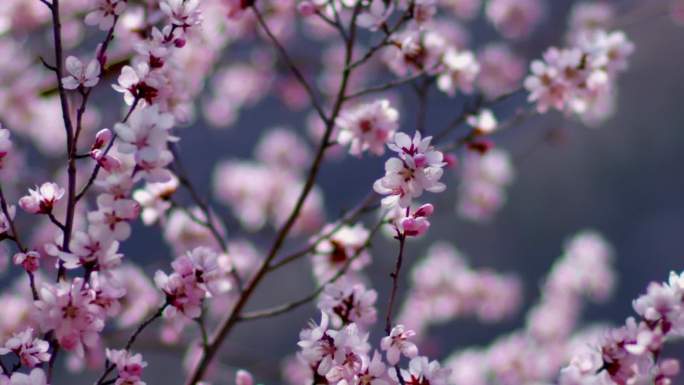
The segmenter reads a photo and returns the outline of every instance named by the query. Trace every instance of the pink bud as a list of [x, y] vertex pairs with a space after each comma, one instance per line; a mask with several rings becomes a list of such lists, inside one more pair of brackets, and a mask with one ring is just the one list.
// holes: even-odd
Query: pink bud
[[106, 128], [101, 130], [96, 134], [95, 141], [92, 146], [92, 149], [99, 149], [101, 148], [110, 141], [112, 137], [112, 131]]
[[181, 48], [185, 46], [186, 42], [186, 40], [182, 38], [178, 38], [174, 40], [174, 46], [177, 48]]
[[104, 153], [104, 151], [97, 149], [91, 151], [90, 155], [93, 159], [97, 161], [99, 165], [107, 171], [110, 172], [120, 169], [121, 163], [119, 159], [113, 156]]
[[417, 218], [409, 217], [401, 219], [400, 226], [403, 231], [404, 235], [409, 236], [419, 236], [423, 234], [427, 231], [430, 226], [430, 222], [422, 217]]
[[425, 204], [420, 207], [416, 211], [413, 215], [415, 217], [428, 217], [432, 215], [434, 211], [434, 206], [431, 204]]
[[314, 4], [309, 1], [303, 1], [299, 3], [297, 7], [298, 11], [301, 15], [306, 17], [314, 15], [316, 12], [316, 8]]
[[254, 381], [252, 375], [248, 372], [244, 370], [238, 370], [236, 374], [236, 385], [253, 385]]

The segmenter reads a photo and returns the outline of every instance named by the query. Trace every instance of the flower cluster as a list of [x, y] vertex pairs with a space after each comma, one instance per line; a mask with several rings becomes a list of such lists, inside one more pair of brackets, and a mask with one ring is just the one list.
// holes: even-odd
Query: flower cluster
[[511, 315], [518, 310], [522, 297], [522, 289], [519, 280], [514, 276], [495, 273], [486, 269], [476, 270], [470, 268], [462, 255], [450, 245], [445, 243], [435, 243], [428, 251], [426, 257], [413, 267], [411, 275], [411, 289], [403, 305], [399, 318], [400, 322], [421, 335], [432, 324], [443, 323], [458, 317], [473, 315], [486, 322], [494, 322]]
[[560, 369], [569, 362], [574, 355], [590, 346], [594, 346], [602, 329], [592, 326], [576, 331], [582, 307], [582, 297], [588, 297], [596, 301], [605, 301], [610, 293], [615, 279], [611, 264], [612, 256], [611, 248], [601, 236], [591, 231], [583, 231], [574, 236], [567, 244], [563, 254], [556, 262], [547, 276], [541, 291], [542, 295], [538, 303], [528, 310], [526, 327], [500, 336], [489, 346], [480, 348], [468, 348], [454, 353], [447, 361], [447, 366], [453, 369], [450, 383], [457, 385], [473, 384], [484, 385], [507, 383], [511, 381], [518, 383], [549, 383], [556, 381]]
[[314, 276], [319, 283], [323, 283], [331, 279], [343, 269], [345, 269], [345, 275], [352, 276], [361, 270], [371, 262], [371, 257], [364, 246], [368, 240], [369, 232], [362, 224], [357, 224], [353, 226], [339, 226], [335, 224], [328, 224], [323, 228], [320, 242], [316, 245], [311, 258]]
[[588, 348], [574, 357], [569, 365], [561, 371], [560, 384], [578, 384], [611, 383], [622, 385], [636, 382], [663, 385], [671, 384], [679, 370], [679, 360], [661, 357], [664, 344], [674, 338], [680, 337], [684, 326], [684, 273], [679, 274], [671, 272], [668, 282], [650, 284], [646, 293], [637, 298], [632, 306], [641, 319], [628, 318], [624, 326], [608, 331], [593, 348]]
[[[286, 132], [276, 130], [266, 134], [256, 152], [259, 162], [230, 160], [219, 163], [214, 172], [214, 193], [220, 201], [230, 206], [235, 215], [247, 229], [258, 230], [270, 222], [275, 226], [279, 226], [286, 221], [288, 215], [298, 198], [303, 186], [302, 173], [303, 159], [309, 158], [309, 149], [301, 140], [290, 131]], [[315, 188], [305, 202], [296, 227], [301, 231], [309, 231], [319, 228], [323, 220], [322, 196], [319, 190]], [[270, 140], [270, 135], [278, 135], [278, 140]], [[283, 134], [289, 138], [284, 140]], [[232, 183], [237, 180], [241, 183]]]
[[537, 110], [542, 113], [551, 108], [581, 115], [590, 112], [599, 113], [595, 109], [605, 105], [605, 100], [612, 98], [616, 76], [627, 68], [627, 60], [635, 48], [622, 31], [608, 32], [600, 30], [590, 34], [584, 34], [576, 44], [565, 49], [550, 48], [544, 53], [543, 60], [534, 60], [531, 65], [531, 75], [525, 79], [525, 88], [530, 92], [528, 100], [535, 103]]
[[106, 356], [109, 361], [114, 364], [117, 370], [117, 378], [115, 384], [120, 385], [145, 385], [145, 383], [141, 381], [142, 371], [147, 365], [140, 354], [133, 354], [125, 350], [114, 350], [106, 349]]
[[[300, 333], [298, 363], [308, 368], [310, 381], [326, 381], [331, 384], [373, 384], [378, 385], [394, 383], [446, 385], [450, 370], [442, 367], [437, 361], [430, 361], [427, 357], [418, 355], [418, 348], [408, 340], [414, 333], [397, 325], [388, 336], [382, 340], [381, 347], [386, 353], [386, 362], [377, 350], [370, 354], [371, 347], [368, 341], [368, 335], [360, 330], [356, 323], [350, 323], [340, 329], [331, 328], [327, 314], [323, 313], [320, 324], [312, 324]], [[407, 369], [399, 368], [400, 356], [410, 358]]]
[[216, 253], [209, 248], [197, 248], [174, 260], [172, 264], [174, 272], [168, 275], [162, 271], [157, 271], [154, 278], [157, 287], [165, 293], [168, 306], [166, 316], [172, 316], [179, 312], [190, 318], [200, 317], [202, 301], [213, 292], [217, 291], [220, 272]]

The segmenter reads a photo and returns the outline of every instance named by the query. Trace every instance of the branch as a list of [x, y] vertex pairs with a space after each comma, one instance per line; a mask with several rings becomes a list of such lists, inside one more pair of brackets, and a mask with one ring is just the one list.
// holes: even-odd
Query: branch
[[[322, 138], [302, 190], [287, 220], [278, 232], [274, 241], [266, 257], [249, 283], [238, 299], [232, 311], [221, 323], [212, 337], [208, 346], [188, 380], [187, 384], [193, 385], [201, 381], [207, 368], [225, 339], [237, 321], [242, 310], [245, 306], [256, 288], [269, 271], [269, 265], [276, 256], [299, 216], [302, 207], [314, 185], [333, 131], [335, 121], [343, 105], [351, 72], [349, 66], [351, 62], [356, 35], [356, 19], [360, 10], [360, 3], [357, 3], [352, 16], [350, 26], [350, 38], [346, 43], [345, 66], [336, 99], [329, 119], [319, 110], [323, 120], [326, 124], [326, 130]], [[289, 63], [291, 71], [302, 81], [301, 73], [292, 63], [286, 51], [271, 32], [256, 6], [251, 6], [259, 23], [269, 36], [285, 60]], [[313, 93], [311, 91], [312, 105], [317, 106]]]
[[350, 257], [335, 275], [317, 288], [310, 294], [298, 300], [267, 309], [246, 313], [240, 315], [238, 321], [244, 321], [256, 319], [273, 317], [290, 311], [313, 300], [324, 290], [326, 286], [335, 282], [343, 276], [348, 270], [351, 265], [360, 255], [364, 250], [370, 247], [373, 236], [377, 233], [383, 224], [387, 223], [383, 216], [370, 232], [366, 240], [362, 246], [356, 250], [354, 254]]
[[373, 86], [351, 94], [346, 97], [346, 100], [349, 100], [363, 96], [373, 93], [380, 92], [394, 88], [411, 82], [419, 78], [420, 78], [426, 74], [424, 71], [422, 71], [407, 77], [393, 80], [388, 82], [384, 84]]
[[307, 246], [282, 258], [281, 260], [270, 265], [269, 270], [273, 271], [298, 259], [314, 251], [317, 246], [322, 242], [328, 239], [338, 231], [342, 226], [353, 223], [361, 215], [374, 209], [379, 206], [374, 201], [379, 197], [375, 192], [371, 191], [363, 201], [354, 209], [343, 215], [341, 219], [337, 221], [336, 225], [331, 229], [317, 238]]
[[[92, 185], [97, 177], [101, 167], [99, 163], [96, 163], [90, 176], [86, 184], [76, 196], [76, 200], [77, 202], [84, 197], [88, 190]], [[133, 103], [129, 109], [126, 115], [122, 121], [122, 123], [126, 123], [137, 106], [139, 104], [140, 98], [136, 97]], [[111, 140], [104, 151], [103, 156], [107, 155], [113, 146], [118, 136], [114, 131]]]
[[[212, 212], [207, 202], [199, 194], [189, 178], [182, 164], [179, 153], [173, 143], [169, 143], [168, 147], [174, 157], [174, 170], [178, 178], [180, 184], [184, 186], [189, 193], [193, 201], [200, 209], [205, 216], [205, 220], [201, 220], [189, 210], [185, 210], [192, 220], [206, 228], [210, 231], [224, 253], [228, 253], [228, 246], [225, 240], [214, 223]], [[237, 285], [240, 292], [243, 290], [243, 283], [234, 265], [231, 274]]]
[[[140, 334], [150, 325], [156, 320], [162, 316], [165, 309], [169, 306], [169, 302], [165, 302], [154, 314], [138, 326], [134, 333], [130, 336], [123, 350], [130, 351], [130, 350]], [[95, 385], [102, 385], [106, 383], [106, 377], [115, 369], [115, 364], [108, 362], [105, 367], [104, 371], [97, 381]]]
[[252, 8], [258, 22], [271, 41], [278, 51], [282, 59], [299, 82], [304, 88], [308, 95], [312, 105], [322, 120], [327, 123], [326, 115], [322, 107], [319, 103], [312, 87], [292, 60], [284, 47], [270, 29], [264, 19], [257, 7], [253, 4]]

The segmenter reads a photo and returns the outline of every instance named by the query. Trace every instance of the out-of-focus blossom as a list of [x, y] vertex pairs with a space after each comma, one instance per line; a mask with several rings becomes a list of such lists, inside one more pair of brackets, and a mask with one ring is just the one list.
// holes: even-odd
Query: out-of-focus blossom
[[85, 18], [85, 24], [93, 26], [97, 25], [103, 31], [109, 30], [113, 26], [115, 18], [122, 14], [126, 7], [126, 0], [96, 0], [94, 9], [87, 14]]
[[347, 274], [359, 271], [365, 266], [369, 264], [371, 259], [370, 254], [363, 247], [367, 240], [370, 232], [361, 224], [357, 224], [353, 226], [342, 226], [335, 231], [337, 225], [333, 224], [328, 224], [322, 230], [321, 234], [328, 234], [332, 232], [330, 236], [324, 239], [316, 246], [312, 256], [313, 269], [314, 275], [318, 282], [322, 283], [327, 281], [340, 271], [345, 265], [349, 264]]
[[474, 83], [480, 70], [480, 67], [473, 53], [469, 51], [465, 51], [461, 52], [453, 48], [446, 51], [442, 60], [444, 65], [444, 72], [440, 74], [437, 80], [437, 84], [439, 89], [451, 96], [455, 94], [457, 90], [469, 94], [473, 92], [474, 88]]
[[504, 37], [512, 39], [518, 39], [526, 36], [530, 34], [540, 21], [544, 14], [543, 4], [541, 0], [492, 0], [487, 3], [485, 11], [487, 18]]
[[493, 43], [487, 45], [478, 52], [477, 56], [477, 60], [480, 66], [480, 71], [477, 80], [477, 86], [487, 98], [492, 99], [510, 92], [521, 86], [521, 81], [525, 72], [525, 63], [523, 59], [512, 51], [509, 46], [502, 43]]
[[88, 88], [93, 87], [98, 83], [101, 70], [100, 67], [100, 63], [96, 60], [91, 60], [86, 67], [77, 57], [70, 56], [66, 58], [65, 65], [67, 73], [70, 75], [62, 78], [62, 84], [65, 89], [72, 90], [82, 87]]
[[341, 128], [338, 138], [339, 143], [345, 145], [350, 145], [349, 153], [358, 157], [366, 150], [376, 155], [383, 155], [385, 144], [394, 134], [398, 127], [398, 121], [399, 115], [398, 111], [391, 106], [389, 100], [378, 100], [372, 103], [363, 104], [352, 109], [343, 111], [340, 115], [336, 122], [337, 126]]
[[459, 187], [459, 196], [457, 204], [457, 211], [461, 216], [474, 221], [485, 221], [491, 218], [502, 206], [505, 202], [506, 196], [505, 188], [513, 181], [514, 171], [510, 157], [503, 149], [492, 149], [483, 154], [472, 151], [466, 154], [462, 168], [462, 181]]

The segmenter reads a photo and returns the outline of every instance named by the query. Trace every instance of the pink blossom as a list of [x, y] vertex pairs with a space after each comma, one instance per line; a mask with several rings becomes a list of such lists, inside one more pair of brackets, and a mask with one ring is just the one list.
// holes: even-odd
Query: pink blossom
[[18, 201], [21, 208], [32, 214], [44, 214], [51, 213], [55, 203], [63, 197], [65, 190], [57, 185], [56, 183], [50, 182], [45, 182], [39, 188], [37, 185], [35, 189], [29, 189], [29, 194], [23, 197]]
[[23, 331], [15, 334], [5, 343], [4, 347], [0, 348], [0, 355], [4, 355], [11, 352], [18, 355], [21, 365], [31, 368], [46, 363], [50, 360], [49, 343], [39, 338], [34, 338], [34, 329], [30, 327]]
[[63, 281], [56, 284], [44, 284], [39, 292], [40, 299], [35, 303], [38, 321], [43, 332], [53, 331], [56, 339], [65, 350], [74, 352], [80, 356], [84, 355], [84, 347], [89, 346], [94, 346], [99, 338], [98, 333], [104, 328], [104, 312], [96, 303], [96, 293], [86, 285], [84, 287], [82, 278], [76, 278], [70, 282]]
[[307, 144], [290, 129], [277, 127], [270, 130], [261, 137], [255, 149], [255, 156], [258, 160], [271, 167], [299, 172], [304, 170], [310, 164], [310, 160], [312, 156], [311, 151]]
[[447, 368], [442, 368], [438, 361], [429, 361], [428, 357], [420, 356], [412, 358], [409, 364], [409, 370], [401, 370], [401, 375], [407, 384], [416, 385], [420, 384], [431, 385], [446, 385], [448, 382], [448, 378], [451, 373], [451, 369]]
[[93, 87], [98, 83], [101, 70], [100, 63], [96, 60], [91, 60], [86, 67], [79, 59], [73, 56], [66, 57], [66, 71], [68, 72], [69, 76], [62, 78], [63, 87], [69, 90], [73, 90], [82, 87], [88, 88]]
[[144, 224], [151, 225], [163, 219], [165, 214], [171, 207], [169, 200], [178, 188], [179, 182], [177, 178], [172, 175], [168, 182], [147, 183], [144, 188], [133, 191], [133, 197], [142, 208], [141, 216]]
[[348, 269], [348, 274], [359, 271], [364, 267], [370, 263], [371, 256], [363, 247], [367, 240], [369, 232], [362, 224], [356, 224], [353, 226], [341, 226], [338, 230], [335, 224], [328, 224], [322, 230], [321, 234], [331, 234], [317, 244], [312, 255], [313, 271], [317, 281], [321, 283], [326, 282], [339, 272], [345, 265], [349, 264]]
[[496, 130], [498, 126], [498, 123], [496, 118], [492, 111], [488, 109], [483, 109], [476, 115], [472, 115], [468, 116], [466, 120], [469, 125], [474, 129], [477, 134], [489, 134]]
[[393, 327], [389, 335], [381, 339], [381, 346], [382, 350], [386, 351], [387, 360], [390, 365], [396, 365], [399, 361], [402, 355], [408, 358], [413, 358], [417, 356], [418, 350], [416, 346], [413, 342], [409, 341], [416, 333], [412, 330], [406, 330], [403, 325], [398, 325]]
[[392, 142], [388, 142], [388, 147], [399, 154], [399, 157], [389, 159], [385, 164], [385, 176], [374, 183], [373, 188], [377, 193], [388, 196], [382, 199], [383, 205], [388, 206], [398, 205], [403, 208], [408, 207], [413, 199], [421, 196], [424, 191], [438, 193], [445, 190], [446, 186], [439, 181], [443, 173], [443, 154], [430, 145], [431, 137], [422, 138], [418, 131], [412, 139], [404, 133], [396, 133]]
[[522, 79], [525, 73], [525, 63], [523, 58], [513, 52], [509, 46], [502, 43], [493, 43], [485, 46], [482, 50], [478, 51], [477, 60], [480, 66], [480, 71], [477, 80], [477, 86], [487, 98], [492, 99], [512, 91], [519, 87]]
[[136, 99], [151, 104], [157, 96], [159, 91], [159, 87], [158, 80], [151, 75], [149, 66], [145, 63], [140, 63], [134, 67], [128, 66], [124, 66], [118, 78], [118, 84], [111, 85], [115, 90], [124, 94], [124, 100], [128, 106], [132, 105]]
[[169, 17], [174, 25], [184, 28], [187, 28], [199, 24], [201, 20], [201, 15], [198, 8], [199, 4], [199, 0], [162, 0], [159, 5], [160, 9]]
[[366, 9], [358, 15], [357, 20], [358, 25], [373, 31], [378, 29], [388, 18], [394, 11], [394, 2], [387, 4], [382, 0], [370, 0], [367, 9]]
[[118, 252], [119, 244], [108, 232], [100, 232], [93, 228], [87, 232], [78, 231], [73, 234], [69, 247], [70, 252], [60, 252], [58, 256], [64, 263], [65, 268], [70, 269], [74, 269], [80, 267], [85, 267], [92, 270], [108, 270], [117, 267], [121, 262], [123, 255]]
[[85, 18], [85, 23], [92, 26], [96, 25], [103, 31], [109, 30], [112, 26], [115, 18], [122, 14], [126, 7], [126, 1], [122, 0], [96, 0], [96, 4], [95, 9], [87, 14]]
[[541, 0], [491, 0], [487, 5], [485, 10], [487, 18], [504, 37], [514, 39], [518, 39], [529, 35], [539, 22], [543, 16], [543, 5]]
[[317, 304], [320, 310], [325, 312], [333, 319], [333, 324], [339, 326], [348, 324], [353, 322], [360, 326], [367, 327], [376, 322], [377, 317], [377, 313], [374, 306], [377, 299], [377, 292], [374, 290], [368, 290], [361, 284], [354, 284], [346, 280], [339, 280], [338, 282], [326, 285]]
[[12, 142], [10, 139], [10, 131], [3, 127], [0, 123], [0, 169], [4, 169], [4, 161], [13, 146]]
[[106, 355], [108, 360], [116, 366], [117, 374], [116, 385], [144, 385], [145, 383], [141, 381], [143, 369], [147, 366], [147, 362], [143, 361], [143, 358], [141, 354], [132, 354], [131, 352], [124, 350], [116, 350], [106, 349]]
[[37, 251], [30, 250], [26, 252], [20, 252], [14, 255], [14, 258], [13, 258], [15, 265], [21, 265], [26, 271], [31, 273], [35, 272], [39, 269], [40, 265], [40, 255]]
[[343, 111], [337, 120], [336, 123], [340, 130], [338, 138], [339, 143], [343, 145], [350, 145], [349, 153], [353, 155], [360, 156], [362, 152], [367, 150], [376, 155], [383, 155], [385, 144], [394, 134], [398, 127], [398, 120], [399, 116], [398, 111], [391, 106], [389, 100], [378, 100], [372, 103], [362, 104], [352, 109]]
[[453, 48], [449, 48], [442, 59], [444, 67], [444, 72], [440, 74], [437, 80], [438, 88], [452, 97], [458, 89], [467, 94], [473, 93], [474, 87], [474, 83], [478, 74], [480, 71], [480, 67], [473, 53], [469, 51], [465, 51], [461, 52]]
[[477, 16], [477, 15], [481, 10], [482, 4], [482, 0], [449, 0], [445, 2], [446, 6], [453, 11], [456, 16], [466, 20], [470, 20]]

